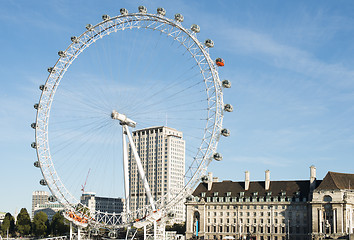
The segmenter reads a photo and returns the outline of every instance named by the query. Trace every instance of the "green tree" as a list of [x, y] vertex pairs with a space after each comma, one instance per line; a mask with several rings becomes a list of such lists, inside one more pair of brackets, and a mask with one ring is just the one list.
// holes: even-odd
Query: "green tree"
[[47, 214], [43, 212], [38, 212], [34, 217], [33, 221], [32, 230], [33, 234], [38, 237], [39, 236], [45, 236], [47, 231], [47, 224], [46, 224], [48, 219]]
[[4, 237], [5, 236], [6, 236], [8, 230], [10, 236], [14, 235], [15, 231], [15, 222], [14, 218], [10, 213], [6, 213], [5, 217], [1, 226], [1, 231]]
[[64, 235], [69, 232], [69, 225], [64, 223], [66, 221], [63, 215], [59, 212], [57, 212], [53, 217], [51, 224], [51, 230], [53, 235], [56, 236], [60, 236]]
[[22, 208], [20, 212], [17, 217], [16, 228], [17, 232], [21, 235], [19, 236], [25, 236], [30, 234], [31, 230], [31, 222], [30, 217], [28, 213], [26, 208]]

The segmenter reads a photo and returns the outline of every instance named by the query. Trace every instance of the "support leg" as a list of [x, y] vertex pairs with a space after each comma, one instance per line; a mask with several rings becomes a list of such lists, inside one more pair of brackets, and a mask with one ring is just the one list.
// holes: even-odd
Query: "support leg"
[[81, 234], [80, 227], [78, 227], [78, 232], [77, 230], [78, 237], [77, 235], [77, 240], [81, 240]]
[[125, 211], [127, 214], [128, 215], [130, 211], [130, 207], [129, 190], [130, 192], [129, 185], [129, 181], [128, 162], [128, 152], [126, 140], [126, 136], [127, 132], [125, 131], [127, 130], [124, 126], [123, 129], [122, 140], [123, 144], [123, 161], [124, 177], [125, 203]]
[[154, 222], [154, 240], [157, 240], [157, 233], [156, 235], [157, 231], [157, 224], [155, 220]]
[[69, 235], [70, 239], [71, 240], [73, 239], [72, 234], [72, 223], [70, 220], [70, 237]]
[[143, 182], [144, 187], [151, 206], [153, 211], [157, 210], [156, 209], [154, 201], [152, 197], [151, 192], [146, 176], [142, 165], [136, 148], [134, 143], [130, 132], [127, 125], [123, 125], [123, 129], [124, 131], [124, 128], [127, 133], [128, 138], [136, 161], [139, 173]]
[[128, 238], [128, 236], [130, 229], [130, 227], [127, 227], [127, 230], [125, 240], [129, 239]]
[[144, 240], [146, 240], [146, 226], [144, 226]]

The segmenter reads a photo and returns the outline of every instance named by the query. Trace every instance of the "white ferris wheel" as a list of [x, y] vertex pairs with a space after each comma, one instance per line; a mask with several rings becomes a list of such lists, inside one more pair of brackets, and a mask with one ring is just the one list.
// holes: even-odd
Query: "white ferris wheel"
[[[120, 15], [113, 17], [102, 15], [103, 20], [95, 25], [87, 24], [85, 32], [78, 36], [71, 37], [71, 44], [64, 50], [58, 52], [59, 57], [54, 66], [48, 68], [49, 75], [44, 85], [40, 86], [41, 94], [39, 102], [33, 106], [37, 111], [36, 122], [31, 125], [35, 130], [35, 141], [30, 145], [36, 149], [38, 161], [33, 164], [41, 170], [43, 177], [40, 184], [48, 187], [53, 195], [48, 200], [60, 202], [65, 208], [65, 217], [78, 226], [83, 227], [116, 229], [128, 227], [142, 228], [162, 223], [174, 215], [170, 213], [174, 206], [188, 198], [199, 181], [205, 178], [207, 167], [212, 160], [220, 161], [223, 157], [216, 151], [220, 136], [230, 136], [229, 130], [222, 127], [224, 113], [233, 111], [231, 104], [223, 104], [223, 89], [232, 87], [228, 80], [220, 81], [217, 68], [224, 65], [224, 60], [219, 58], [213, 61], [208, 52], [215, 45], [209, 38], [202, 43], [196, 38], [201, 28], [194, 23], [189, 30], [181, 25], [185, 18], [180, 14], [175, 14], [173, 20], [166, 17], [164, 8], [158, 8], [156, 14], [148, 13], [144, 6], [140, 6], [137, 13], [130, 13], [125, 9], [120, 9]], [[167, 201], [166, 195], [156, 198], [152, 197], [144, 165], [140, 160], [141, 149], [132, 137], [132, 129], [166, 125], [183, 132], [186, 143], [184, 185], [175, 196]], [[90, 175], [87, 187], [98, 194], [113, 197], [124, 196], [126, 207], [122, 213], [107, 213], [97, 209], [93, 212], [88, 211], [89, 207], [80, 203], [80, 195], [88, 171]], [[133, 154], [149, 205], [132, 212], [129, 206], [129, 187], [128, 154]], [[145, 216], [139, 220], [135, 216]]]

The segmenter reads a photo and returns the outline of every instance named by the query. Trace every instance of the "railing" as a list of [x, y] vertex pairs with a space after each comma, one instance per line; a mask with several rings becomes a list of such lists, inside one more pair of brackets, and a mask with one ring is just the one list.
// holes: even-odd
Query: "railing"
[[[68, 240], [71, 238], [68, 236], [60, 236], [58, 237], [44, 238], [40, 240]], [[77, 239], [77, 234], [73, 234], [73, 238], [71, 239]]]

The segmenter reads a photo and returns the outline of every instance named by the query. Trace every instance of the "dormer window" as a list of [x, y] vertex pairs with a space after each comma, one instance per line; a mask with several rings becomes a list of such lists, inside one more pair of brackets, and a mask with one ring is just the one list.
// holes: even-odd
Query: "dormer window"
[[244, 197], [244, 192], [240, 192], [240, 197]]
[[254, 196], [258, 196], [258, 192], [254, 192], [253, 195]]
[[205, 197], [206, 196], [206, 192], [201, 192], [201, 197]]
[[286, 191], [282, 191], [281, 194], [281, 196], [286, 196]]
[[218, 196], [218, 192], [214, 192], [214, 195], [215, 197]]
[[231, 196], [231, 192], [227, 192], [226, 195], [227, 197]]
[[272, 192], [268, 192], [267, 191], [266, 196], [270, 197], [272, 194]]

